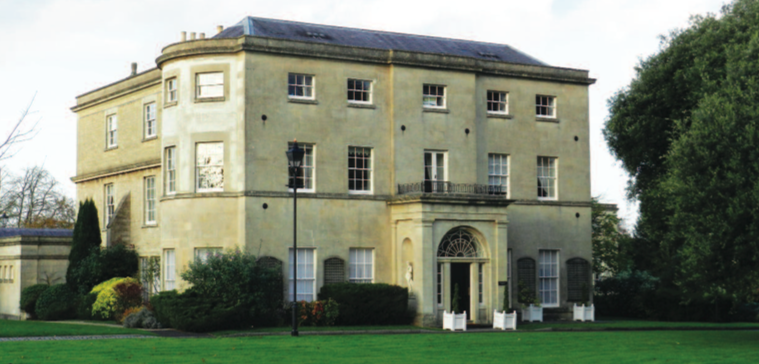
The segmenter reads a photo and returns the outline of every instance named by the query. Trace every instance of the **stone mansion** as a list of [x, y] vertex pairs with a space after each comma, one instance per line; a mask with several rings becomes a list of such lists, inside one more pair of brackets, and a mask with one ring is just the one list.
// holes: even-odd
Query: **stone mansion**
[[[93, 198], [100, 212], [104, 244], [131, 244], [143, 258], [158, 257], [161, 270], [157, 290], [186, 289], [179, 275], [192, 260], [215, 251], [240, 248], [287, 272], [296, 253], [298, 258], [297, 297], [313, 301], [323, 285], [335, 282], [376, 282], [408, 286], [418, 325], [440, 325], [443, 310], [450, 310], [455, 285], [471, 323], [491, 323], [494, 308], [501, 310], [505, 288], [517, 308], [518, 282], [538, 296], [544, 308], [560, 313], [582, 298], [585, 285], [591, 286], [591, 212], [588, 87], [595, 82], [585, 70], [552, 67], [507, 45], [249, 17], [211, 37], [193, 34], [163, 48], [155, 67], [79, 96], [73, 109], [78, 118], [76, 186], [78, 200]], [[298, 195], [298, 252], [292, 252], [293, 196], [289, 190], [286, 151], [294, 138], [306, 149], [303, 188]], [[294, 277], [285, 274], [285, 293], [292, 292]]]

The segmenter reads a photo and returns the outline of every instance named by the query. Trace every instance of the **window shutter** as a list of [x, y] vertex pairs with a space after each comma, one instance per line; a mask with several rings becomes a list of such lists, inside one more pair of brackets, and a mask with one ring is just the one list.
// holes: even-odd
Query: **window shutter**
[[578, 302], [589, 301], [590, 297], [583, 297], [583, 284], [585, 284], [587, 288], [587, 295], [590, 295], [591, 289], [590, 264], [584, 259], [580, 258], [574, 258], [567, 261], [568, 285], [568, 301], [573, 302]]
[[342, 259], [335, 257], [324, 260], [324, 267], [325, 271], [324, 282], [326, 284], [341, 283], [345, 283], [345, 263]]
[[534, 259], [530, 258], [520, 258], [517, 262], [517, 284], [515, 285], [517, 290], [517, 297], [521, 298], [519, 290], [519, 282], [523, 283], [530, 291], [533, 298], [536, 294], [537, 281], [536, 276], [536, 264]]

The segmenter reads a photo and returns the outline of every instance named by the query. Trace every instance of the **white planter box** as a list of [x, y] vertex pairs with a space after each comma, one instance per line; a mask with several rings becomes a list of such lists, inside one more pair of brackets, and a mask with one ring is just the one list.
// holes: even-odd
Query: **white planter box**
[[443, 318], [443, 326], [444, 330], [449, 329], [452, 331], [461, 330], [466, 331], [466, 311], [461, 314], [449, 313], [446, 311], [444, 311]]
[[504, 311], [505, 312], [500, 313], [496, 310], [494, 310], [494, 314], [493, 327], [495, 329], [499, 328], [503, 330], [516, 330], [516, 311], [510, 314]]
[[543, 306], [535, 306], [531, 303], [529, 306], [522, 309], [522, 321], [528, 321], [532, 322], [536, 321], [543, 322]]
[[573, 321], [594, 321], [594, 305], [586, 306], [582, 305], [578, 306], [575, 304], [573, 308]]

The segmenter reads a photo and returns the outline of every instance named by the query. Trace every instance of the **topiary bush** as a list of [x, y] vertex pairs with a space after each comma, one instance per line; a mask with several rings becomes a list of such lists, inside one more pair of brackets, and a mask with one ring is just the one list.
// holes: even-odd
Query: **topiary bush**
[[339, 309], [339, 315], [336, 319], [335, 325], [407, 325], [413, 321], [413, 314], [408, 311], [408, 289], [398, 286], [378, 283], [370, 284], [338, 283], [323, 286], [318, 296], [320, 300], [332, 299], [337, 302]]
[[36, 319], [37, 317], [35, 310], [36, 304], [41, 294], [51, 287], [46, 284], [37, 284], [28, 287], [23, 290], [21, 294], [20, 303], [20, 309], [28, 315], [30, 319]]
[[[130, 297], [121, 297], [117, 294], [116, 287], [120, 285], [125, 286], [140, 286], [136, 279], [130, 277], [124, 278], [117, 277], [104, 282], [94, 287], [90, 293], [97, 294], [97, 298], [92, 307], [92, 316], [97, 319], [107, 320], [117, 318], [125, 309], [130, 307], [131, 302]], [[135, 306], [139, 306], [142, 300], [138, 300]], [[132, 288], [124, 288], [127, 290], [132, 290]]]
[[35, 312], [38, 317], [43, 320], [60, 320], [74, 318], [76, 307], [78, 300], [77, 295], [65, 284], [59, 284], [50, 287], [41, 294], [35, 305]]
[[172, 327], [180, 330], [194, 332], [205, 332], [230, 329], [238, 329], [250, 326], [247, 321], [239, 319], [248, 313], [250, 309], [239, 303], [232, 306], [227, 305], [216, 297], [205, 296], [193, 287], [180, 295], [175, 292], [164, 292], [151, 298], [151, 303], [154, 307], [158, 321], [165, 327]]
[[119, 244], [105, 249], [93, 248], [91, 254], [80, 260], [70, 274], [77, 281], [76, 285], [80, 294], [87, 294], [99, 283], [118, 277], [137, 277], [139, 266], [139, 258], [136, 252], [122, 244]]

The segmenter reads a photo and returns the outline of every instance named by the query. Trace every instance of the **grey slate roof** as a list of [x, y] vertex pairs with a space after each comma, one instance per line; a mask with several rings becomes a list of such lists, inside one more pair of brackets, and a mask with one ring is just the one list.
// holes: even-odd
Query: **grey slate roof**
[[212, 38], [235, 38], [244, 35], [340, 45], [357, 47], [407, 51], [450, 55], [468, 57], [512, 63], [544, 66], [548, 65], [507, 45], [474, 41], [417, 35], [351, 28], [297, 22], [253, 17], [246, 17], [235, 25], [224, 30]]
[[72, 237], [73, 233], [73, 229], [35, 229], [13, 228], [0, 228], [0, 238], [7, 237], [21, 236], [40, 237]]

